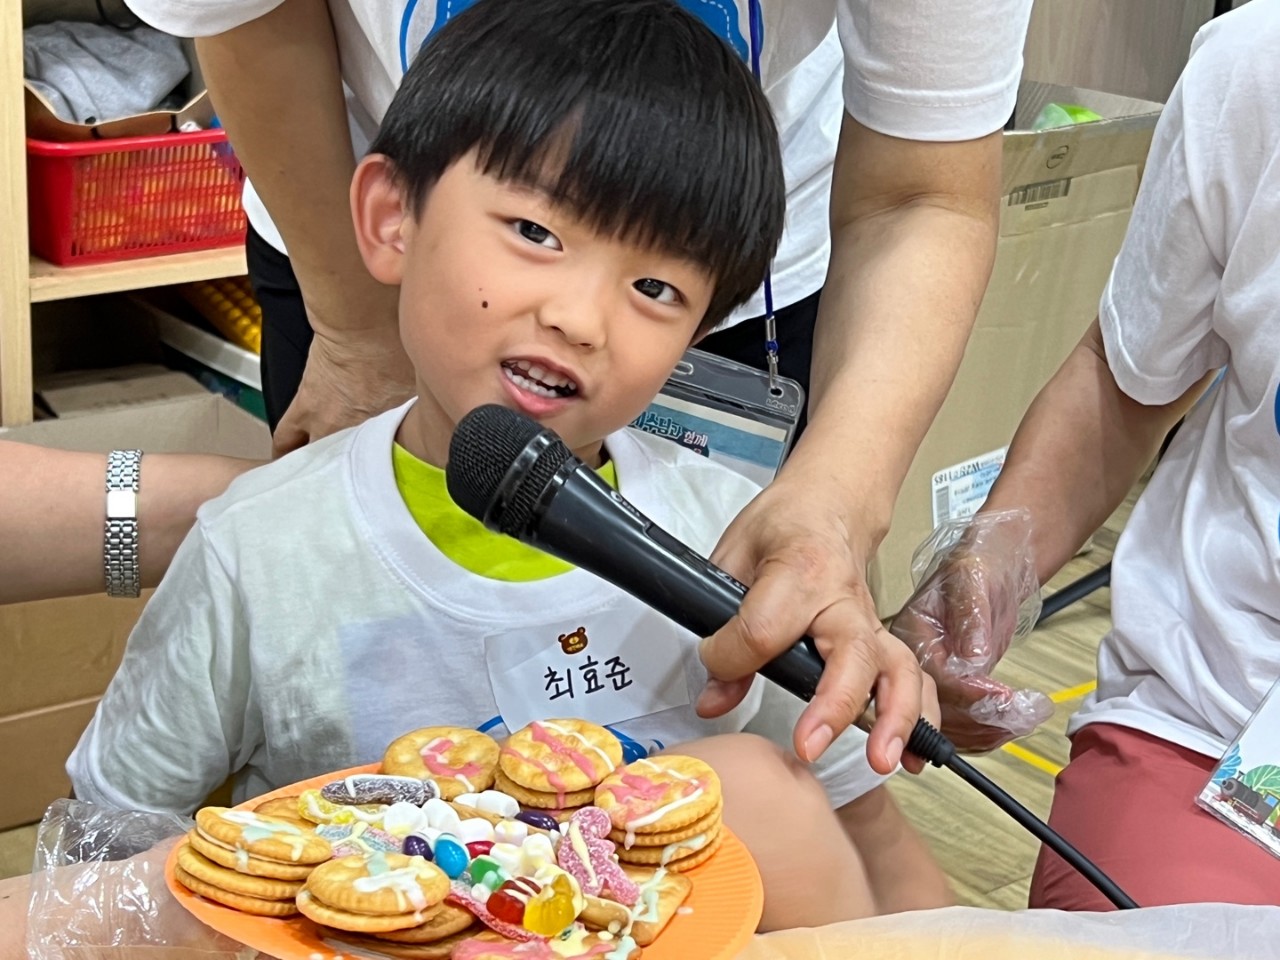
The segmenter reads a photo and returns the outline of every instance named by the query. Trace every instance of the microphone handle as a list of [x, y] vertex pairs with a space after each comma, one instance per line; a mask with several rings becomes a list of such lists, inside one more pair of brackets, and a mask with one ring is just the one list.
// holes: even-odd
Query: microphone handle
[[[745, 586], [645, 517], [592, 471], [579, 463], [557, 474], [535, 506], [535, 521], [529, 524], [520, 540], [606, 580], [700, 637], [709, 636], [733, 618], [747, 593]], [[757, 672], [806, 702], [814, 697], [824, 664], [811, 639], [806, 636]]]

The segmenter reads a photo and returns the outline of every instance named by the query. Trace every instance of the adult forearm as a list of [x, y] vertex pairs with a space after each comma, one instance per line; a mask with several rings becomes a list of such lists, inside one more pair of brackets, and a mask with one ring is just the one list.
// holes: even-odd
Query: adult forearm
[[196, 41], [204, 78], [237, 154], [284, 240], [312, 319], [329, 336], [374, 331], [394, 336], [394, 291], [375, 282], [367, 273], [356, 246], [347, 196], [356, 161], [349, 131], [335, 36], [325, 0], [286, 0], [272, 12], [225, 33]]
[[[103, 552], [106, 459], [104, 455], [56, 450], [0, 440], [0, 564], [0, 604], [104, 591]], [[222, 492], [233, 478], [253, 466], [253, 462], [222, 457], [191, 455], [143, 455], [138, 506], [139, 558], [144, 587], [157, 583], [192, 525], [199, 505]]]
[[1033, 402], [1013, 439], [1004, 467], [985, 504], [983, 512], [1022, 507], [1031, 511], [1033, 555], [1041, 584], [1055, 574], [1120, 505], [1153, 458], [1166, 434], [1194, 403], [1212, 378], [1208, 377], [1176, 401], [1165, 406], [1144, 406], [1122, 392], [1110, 371], [1097, 321]]
[[[827, 462], [830, 482], [841, 490], [854, 526], [870, 538], [872, 550], [887, 529], [896, 497], [914, 456], [954, 380], [995, 258], [997, 175], [987, 170], [981, 178], [990, 184], [989, 196], [942, 192], [875, 198], [878, 202], [843, 204], [850, 214], [842, 219], [839, 193], [833, 200], [833, 253], [815, 335], [810, 427], [795, 453], [790, 466], [821, 474]], [[837, 178], [858, 176], [856, 170], [844, 172], [837, 164]], [[925, 145], [923, 149], [938, 152], [945, 145]]]

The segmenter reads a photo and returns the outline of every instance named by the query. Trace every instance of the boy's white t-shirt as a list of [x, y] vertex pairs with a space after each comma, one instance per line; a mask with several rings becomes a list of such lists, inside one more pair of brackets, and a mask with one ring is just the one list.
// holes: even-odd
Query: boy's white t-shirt
[[[749, 10], [758, 2], [764, 25], [759, 57], [762, 82], [779, 126], [788, 198], [785, 227], [773, 274], [775, 306], [794, 304], [823, 286], [830, 251], [829, 200], [833, 164], [844, 108], [860, 122], [881, 133], [905, 139], [947, 141], [977, 138], [1001, 128], [1013, 111], [1022, 65], [1022, 47], [1033, 0], [987, 0], [979, 4], [944, 0], [676, 0], [710, 23], [745, 56], [750, 50]], [[414, 53], [439, 24], [473, 4], [476, 0], [328, 0], [338, 42], [354, 146], [358, 156], [365, 152]], [[179, 36], [206, 36], [224, 32], [272, 11], [282, 0], [127, 0], [132, 11], [154, 27]], [[245, 207], [254, 229], [281, 251], [285, 246], [251, 184], [245, 190]], [[734, 322], [764, 313], [761, 291], [730, 318]]]
[[1111, 369], [1122, 391], [1143, 404], [1171, 403], [1213, 370], [1226, 366], [1222, 380], [1185, 420], [1138, 502], [1118, 544], [1112, 572], [1112, 630], [1099, 648], [1097, 689], [1072, 721], [1071, 731], [1098, 720], [1136, 728], [1210, 757], [1220, 756], [1280, 674], [1280, 306], [1280, 42], [1280, 1], [1258, 0], [1201, 28], [1187, 67], [1159, 121], [1132, 221], [1100, 306], [1101, 322]]
[[[644, 751], [745, 728], [758, 709], [766, 683], [759, 678], [744, 703], [723, 718], [702, 721], [691, 707], [705, 680], [695, 636], [672, 625], [620, 590], [580, 569], [534, 582], [505, 582], [473, 575], [443, 555], [419, 529], [398, 492], [390, 451], [407, 404], [245, 475], [222, 497], [205, 506], [129, 639], [124, 660], [67, 765], [77, 797], [122, 808], [188, 813], [235, 771], [237, 800], [328, 772], [379, 761], [390, 741], [420, 726], [457, 725], [506, 736], [506, 715], [544, 719], [615, 710], [611, 727], [633, 750]], [[606, 440], [622, 494], [659, 525], [704, 555], [759, 488], [748, 480], [665, 439], [626, 429]], [[836, 807], [867, 791], [881, 780], [866, 763], [864, 737], [843, 735], [816, 768]], [[652, 713], [635, 712], [638, 679], [648, 676], [661, 697]], [[584, 627], [590, 643], [570, 656], [562, 641]], [[619, 625], [636, 623], [626, 646], [620, 646]], [[785, 704], [770, 711], [772, 722], [791, 716]]]

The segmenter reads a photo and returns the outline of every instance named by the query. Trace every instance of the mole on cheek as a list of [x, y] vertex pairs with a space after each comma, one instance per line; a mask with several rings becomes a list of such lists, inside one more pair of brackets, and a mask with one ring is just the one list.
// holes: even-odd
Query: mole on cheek
[[482, 302], [482, 308], [486, 309], [490, 306], [487, 300], [483, 301]]

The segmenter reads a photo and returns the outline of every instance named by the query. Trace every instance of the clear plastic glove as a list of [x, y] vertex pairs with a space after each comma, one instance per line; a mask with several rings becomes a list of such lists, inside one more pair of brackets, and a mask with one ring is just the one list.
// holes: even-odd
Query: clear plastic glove
[[1024, 510], [995, 512], [941, 525], [916, 552], [912, 563], [915, 592], [889, 629], [911, 649], [927, 672], [935, 678], [942, 709], [942, 730], [962, 751], [985, 752], [1030, 733], [1052, 715], [1054, 707], [1049, 698], [1037, 690], [1014, 690], [989, 675], [1012, 644], [1032, 631], [1042, 605], [1030, 544], [1030, 515]]
[[165, 886], [163, 866], [169, 851], [194, 824], [186, 818], [138, 812], [125, 812], [81, 801], [61, 800], [51, 806], [40, 827], [28, 918], [27, 951], [32, 960], [137, 960], [146, 956], [159, 960], [249, 960], [257, 952], [205, 927], [174, 900]]

